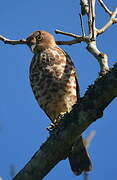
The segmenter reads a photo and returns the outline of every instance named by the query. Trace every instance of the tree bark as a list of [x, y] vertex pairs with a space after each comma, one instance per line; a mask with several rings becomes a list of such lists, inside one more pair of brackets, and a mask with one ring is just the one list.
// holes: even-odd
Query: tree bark
[[111, 102], [117, 95], [117, 64], [115, 64], [113, 68], [105, 75], [101, 77], [97, 78], [93, 85], [90, 85], [84, 96], [84, 97], [81, 98], [79, 103], [74, 106], [72, 111], [71, 112], [66, 114], [57, 127], [53, 129], [54, 130], [50, 133], [50, 137], [47, 140], [40, 148], [35, 154], [32, 158], [27, 164], [13, 179], [14, 180], [39, 180], [43, 179], [54, 166], [60, 161], [66, 158], [69, 152], [72, 145], [77, 137], [82, 134], [82, 133], [90, 124], [94, 122], [99, 118], [103, 116], [103, 112], [104, 110]]

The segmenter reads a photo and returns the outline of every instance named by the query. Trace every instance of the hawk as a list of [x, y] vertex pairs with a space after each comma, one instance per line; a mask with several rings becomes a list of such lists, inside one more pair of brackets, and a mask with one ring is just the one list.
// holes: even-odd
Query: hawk
[[[40, 30], [32, 33], [27, 39], [27, 43], [31, 50], [34, 54], [30, 67], [30, 74], [29, 76], [32, 89], [35, 97], [39, 105], [44, 111], [51, 120], [53, 124], [57, 124], [60, 120], [60, 117], [64, 115], [66, 112], [70, 112], [73, 106], [79, 99], [79, 87], [76, 75], [76, 71], [73, 63], [69, 55], [59, 47], [57, 45], [53, 36], [49, 33], [45, 31]], [[77, 175], [79, 175], [84, 171], [91, 171], [91, 162], [88, 154], [84, 145], [82, 137], [79, 137], [73, 146], [70, 153], [68, 157], [72, 171]]]

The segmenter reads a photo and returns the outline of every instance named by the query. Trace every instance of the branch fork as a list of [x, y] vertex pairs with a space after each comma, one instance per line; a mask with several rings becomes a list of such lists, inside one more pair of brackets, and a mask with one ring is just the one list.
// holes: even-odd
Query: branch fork
[[73, 37], [76, 39], [69, 41], [58, 41], [57, 43], [61, 45], [67, 44], [69, 45], [78, 43], [85, 42], [87, 45], [86, 49], [97, 59], [100, 66], [100, 75], [102, 75], [106, 74], [109, 70], [108, 62], [108, 58], [107, 54], [104, 53], [99, 50], [96, 43], [97, 36], [101, 35], [103, 33], [113, 24], [117, 23], [117, 17], [116, 19], [117, 13], [117, 8], [115, 8], [115, 10], [113, 12], [109, 10], [102, 0], [99, 0], [100, 5], [103, 7], [104, 11], [108, 13], [110, 17], [109, 21], [100, 29], [97, 29], [95, 23], [96, 19], [95, 10], [95, 4], [96, 0], [82, 0], [80, 1], [81, 7], [81, 13], [82, 15], [86, 15], [88, 16], [88, 20], [89, 34], [88, 36], [84, 36], [84, 28], [82, 24], [82, 20], [80, 17], [81, 21], [81, 25], [83, 34], [83, 36], [79, 36], [71, 33], [65, 32], [58, 30], [54, 31], [57, 33]]
[[[109, 10], [102, 0], [98, 0], [100, 4], [104, 10], [110, 17], [109, 21], [100, 29], [97, 29], [95, 23], [96, 19], [95, 10], [95, 4], [96, 0], [80, 0], [81, 8], [80, 21], [81, 19], [82, 36], [71, 33], [65, 32], [59, 30], [55, 30], [55, 33], [59, 34], [63, 34], [63, 35], [72, 37], [74, 39], [67, 41], [56, 41], [56, 44], [59, 45], [71, 45], [83, 42], [85, 42], [87, 45], [86, 49], [96, 58], [99, 64], [100, 68], [100, 75], [104, 75], [105, 74], [109, 71], [108, 60], [108, 56], [104, 53], [99, 50], [96, 43], [97, 36], [101, 35], [103, 33], [112, 25], [116, 23], [117, 23], [117, 17], [116, 19], [117, 13], [117, 8], [115, 8], [115, 10], [113, 12]], [[27, 44], [26, 39], [16, 40], [12, 40], [8, 39], [1, 35], [0, 36], [0, 40], [4, 42], [6, 44], [16, 45], [19, 44]], [[85, 34], [83, 22], [82, 17], [82, 15], [87, 15], [88, 19], [88, 22], [89, 32], [87, 36]]]
[[[84, 96], [79, 103], [73, 109], [69, 114], [66, 114], [62, 122], [59, 123], [65, 122], [65, 120], [69, 120], [70, 123], [68, 127], [61, 132], [57, 137], [57, 140], [52, 134], [27, 164], [12, 180], [32, 180], [36, 179], [40, 180], [47, 175], [48, 172], [61, 160], [65, 157], [69, 151], [69, 147], [73, 144], [75, 137], [80, 136], [83, 131], [93, 122], [97, 119], [101, 117], [104, 110], [108, 105], [117, 95], [117, 63], [109, 72], [108, 60], [108, 56], [104, 53], [99, 50], [96, 43], [97, 36], [101, 35], [103, 33], [113, 24], [117, 23], [117, 7], [113, 12], [109, 10], [102, 0], [98, 0], [100, 4], [104, 10], [110, 17], [109, 21], [101, 29], [97, 29], [95, 23], [96, 19], [95, 10], [95, 4], [96, 0], [80, 0], [81, 4], [81, 16], [82, 36], [58, 30], [54, 31], [57, 33], [72, 37], [73, 39], [69, 41], [55, 41], [59, 45], [70, 45], [85, 42], [87, 45], [86, 49], [97, 59], [100, 66], [100, 75], [107, 74], [99, 78], [93, 83], [95, 84], [90, 86]], [[6, 44], [16, 45], [21, 44], [27, 45], [26, 39], [16, 40], [12, 40], [8, 39], [1, 35], [0, 36], [0, 41], [2, 41]], [[89, 31], [88, 35], [85, 35], [82, 18], [84, 15], [88, 16], [88, 23]], [[90, 138], [86, 145], [88, 146], [90, 142]], [[72, 122], [74, 118], [76, 122]], [[106, 95], [108, 91], [108, 96]]]

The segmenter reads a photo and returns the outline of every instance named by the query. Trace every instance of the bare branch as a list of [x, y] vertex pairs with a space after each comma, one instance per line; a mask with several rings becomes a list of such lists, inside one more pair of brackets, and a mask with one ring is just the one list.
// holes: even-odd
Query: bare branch
[[26, 44], [26, 40], [25, 39], [17, 40], [12, 40], [8, 39], [1, 35], [0, 36], [0, 40], [4, 42], [6, 44], [16, 45], [19, 44]]
[[95, 22], [95, 15], [96, 17], [95, 12], [95, 0], [90, 0], [91, 2], [91, 7], [92, 21], [92, 34], [91, 39], [94, 40], [96, 39], [96, 35], [97, 35], [96, 31]]
[[[108, 62], [108, 56], [105, 54], [99, 51], [96, 45], [96, 41], [92, 40], [90, 40], [90, 38], [86, 36], [85, 37], [81, 36], [77, 36], [79, 37], [75, 40], [69, 41], [58, 41], [57, 44], [62, 45], [69, 45], [81, 42], [82, 41], [86, 42], [88, 44], [87, 49], [98, 61], [100, 65], [100, 75], [107, 73], [109, 69]], [[71, 33], [69, 33], [57, 30], [58, 32], [58, 33], [69, 36], [70, 35], [71, 37]]]
[[83, 23], [82, 14], [79, 14], [80, 18], [81, 26], [82, 32], [82, 36], [85, 37], [85, 32]]
[[89, 31], [89, 35], [91, 38], [91, 40], [95, 40], [96, 39], [97, 31], [96, 33], [95, 20], [95, 0], [89, 0], [89, 10], [88, 19]]
[[[107, 73], [109, 71], [108, 60], [108, 56], [104, 53], [100, 52], [98, 48], [97, 49], [96, 41], [96, 37], [101, 34], [105, 32], [112, 24], [117, 23], [117, 17], [116, 19], [117, 12], [117, 8], [115, 8], [115, 10], [112, 14], [110, 19], [106, 25], [102, 28], [97, 30], [95, 26], [95, 0], [88, 0], [89, 6], [89, 10], [87, 14], [88, 16], [89, 32], [89, 36], [80, 36], [70, 33], [63, 32], [58, 30], [55, 32], [65, 35], [71, 36], [75, 38], [77, 38], [77, 40], [74, 40], [66, 42], [60, 42], [57, 44], [70, 44], [70, 46], [73, 42], [73, 44], [77, 43], [82, 42], [82, 41], [87, 43], [88, 44], [87, 49], [98, 61], [100, 66], [100, 73], [101, 75]], [[83, 0], [85, 1], [81, 1], [85, 3], [88, 1]]]
[[70, 41], [56, 41], [56, 44], [59, 45], [71, 45], [75, 44], [80, 43], [82, 42], [81, 38], [76, 38], [78, 39], [74, 39]]
[[98, 30], [97, 31], [97, 35], [104, 33], [112, 24], [117, 23], [117, 18], [115, 18], [117, 14], [117, 9], [116, 7], [114, 11], [113, 11], [109, 21], [108, 22], [104, 27]]
[[[98, 0], [104, 9], [111, 17], [107, 24], [101, 29], [97, 30], [95, 26], [95, 0], [81, 0], [82, 15], [87, 14], [89, 21], [89, 36], [82, 36], [76, 35], [71, 33], [65, 32], [58, 30], [55, 31], [56, 33], [65, 35], [76, 38], [70, 41], [55, 41], [59, 45], [68, 45], [79, 43], [83, 41], [87, 43], [87, 49], [98, 61], [100, 65], [100, 69], [101, 74], [107, 74], [102, 76], [95, 81], [94, 85], [91, 85], [85, 94], [83, 98], [81, 98], [80, 102], [74, 106], [73, 110], [63, 118], [58, 125], [54, 130], [46, 142], [41, 146], [39, 150], [32, 158], [28, 163], [12, 180], [32, 180], [36, 179], [40, 180], [47, 175], [47, 174], [58, 162], [67, 157], [70, 149], [72, 145], [75, 141], [78, 136], [92, 123], [99, 118], [102, 117], [104, 109], [108, 106], [115, 97], [117, 97], [117, 63], [109, 72], [108, 61], [108, 56], [98, 50], [96, 43], [96, 37], [106, 31], [112, 24], [117, 23], [117, 17], [116, 19], [117, 11], [117, 7], [113, 13], [106, 6], [102, 0]], [[20, 44], [27, 44], [26, 39], [16, 40], [11, 40], [4, 37], [0, 34], [0, 40], [7, 44], [15, 45]], [[91, 139], [90, 139], [86, 146], [90, 144]]]
[[56, 34], [61, 34], [69, 36], [74, 38], [78, 38], [81, 37], [81, 36], [74, 34], [66, 32], [61, 31], [57, 29], [55, 31]]
[[[87, 43], [88, 44], [88, 48], [87, 49], [98, 59], [101, 66], [101, 74], [103, 71], [103, 74], [109, 69], [107, 63], [107, 58], [105, 59], [106, 56], [103, 57], [103, 60], [101, 64], [101, 60], [102, 56], [98, 56], [102, 53], [100, 51], [99, 53], [99, 49], [97, 54], [97, 52], [96, 43], [94, 47], [94, 44], [96, 42], [91, 42], [90, 38], [87, 36], [81, 36], [66, 32], [60, 31], [61, 30], [57, 30], [54, 32], [61, 34], [73, 37], [74, 37], [76, 38], [70, 41], [57, 41], [55, 42], [59, 45], [70, 45], [78, 43], [81, 43], [82, 41]], [[15, 45], [20, 44], [27, 44], [26, 40], [25, 39], [19, 40], [11, 40], [4, 37], [0, 35], [0, 40], [7, 44]]]
[[94, 85], [91, 85], [87, 91], [84, 96], [79, 102], [79, 103], [75, 105], [72, 111], [64, 116], [64, 118], [60, 121], [59, 126], [55, 128], [50, 136], [47, 140], [40, 148], [38, 151], [27, 164], [13, 179], [14, 180], [33, 180], [35, 179], [42, 180], [57, 163], [63, 159], [68, 156], [69, 151], [72, 145], [75, 141], [76, 139], [88, 126], [99, 118], [102, 117], [104, 109], [106, 108], [117, 95], [117, 65], [116, 63], [113, 69], [104, 76], [100, 78], [99, 78], [95, 81]]
[[57, 41], [55, 42], [59, 45], [65, 45], [63, 44], [67, 45], [70, 45], [82, 42], [82, 41], [85, 42], [89, 42], [90, 40], [88, 36], [81, 36], [74, 34], [66, 32], [59, 30], [55, 30], [56, 35], [57, 34], [60, 34], [72, 37], [76, 38], [76, 39], [69, 41]]
[[81, 10], [81, 14], [84, 15], [89, 13], [89, 9], [88, 0], [80, 0]]
[[89, 6], [89, 13], [87, 14], [88, 16], [88, 20], [89, 32], [91, 38], [92, 36], [92, 13], [91, 2], [92, 1], [88, 0]]
[[100, 4], [105, 11], [107, 13], [111, 16], [112, 15], [112, 11], [109, 10], [103, 1], [104, 0], [98, 0]]
[[117, 23], [117, 18], [113, 18], [113, 24]]
[[98, 61], [100, 65], [100, 75], [106, 74], [109, 70], [108, 61], [108, 56], [105, 54], [99, 51], [96, 45], [96, 41], [91, 41], [93, 42], [88, 43], [87, 49]]

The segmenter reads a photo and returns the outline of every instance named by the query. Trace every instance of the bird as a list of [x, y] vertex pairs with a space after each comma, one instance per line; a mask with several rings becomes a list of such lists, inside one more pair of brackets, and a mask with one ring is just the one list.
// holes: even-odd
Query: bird
[[[79, 86], [77, 78], [76, 71], [75, 67], [71, 58], [68, 54], [57, 45], [54, 36], [48, 32], [42, 30], [38, 30], [29, 35], [26, 40], [27, 44], [34, 55], [31, 62], [30, 66], [29, 75], [30, 83], [35, 97], [39, 105], [43, 110], [49, 118], [52, 123], [50, 130], [54, 125], [56, 126], [60, 121], [61, 117], [70, 112], [75, 104], [78, 103], [80, 97], [79, 92]], [[71, 169], [75, 175], [79, 175], [83, 172], [91, 171], [92, 165], [89, 155], [83, 142], [82, 136], [79, 136], [73, 145], [69, 154], [68, 157]]]

